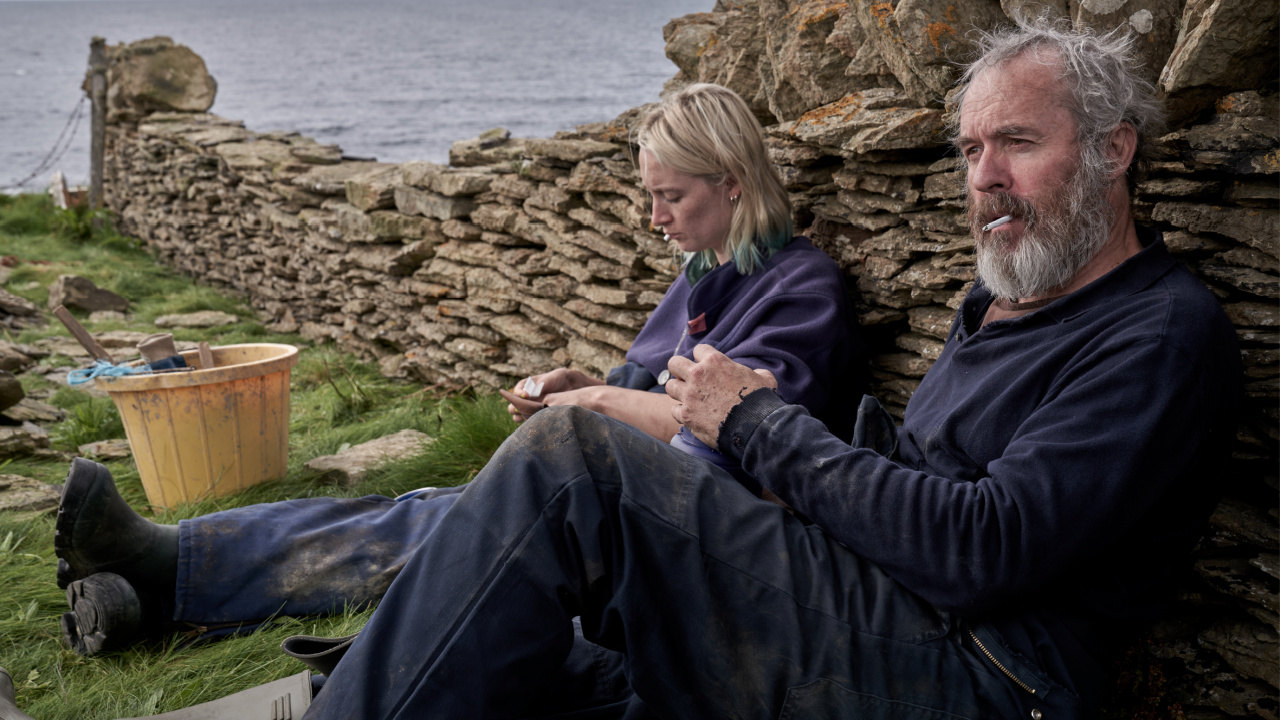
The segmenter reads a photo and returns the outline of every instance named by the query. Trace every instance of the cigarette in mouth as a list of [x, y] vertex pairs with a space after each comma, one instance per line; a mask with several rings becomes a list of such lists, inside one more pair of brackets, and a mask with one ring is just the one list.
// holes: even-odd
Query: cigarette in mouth
[[1008, 222], [1013, 219], [1013, 215], [1006, 215], [995, 220], [989, 223], [982, 228], [983, 233], [998, 227]]

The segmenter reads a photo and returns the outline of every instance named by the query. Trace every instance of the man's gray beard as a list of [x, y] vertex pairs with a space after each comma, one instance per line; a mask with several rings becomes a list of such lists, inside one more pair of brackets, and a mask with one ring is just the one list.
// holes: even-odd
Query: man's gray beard
[[1033, 211], [1024, 217], [1026, 224], [1022, 238], [1014, 251], [1004, 250], [1003, 244], [980, 230], [988, 215], [970, 212], [971, 228], [976, 244], [977, 273], [985, 285], [996, 297], [1013, 301], [1047, 297], [1070, 282], [1083, 267], [1096, 256], [1108, 240], [1113, 211], [1107, 200], [1106, 179], [1094, 177], [1082, 166], [1067, 180], [1065, 196], [1050, 194], [1039, 207], [1034, 199], [1024, 205]]

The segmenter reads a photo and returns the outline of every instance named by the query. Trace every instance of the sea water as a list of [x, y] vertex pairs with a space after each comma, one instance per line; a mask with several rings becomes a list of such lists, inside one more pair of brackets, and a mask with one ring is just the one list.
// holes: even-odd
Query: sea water
[[[394, 162], [413, 160], [446, 161], [450, 143], [502, 126], [516, 136], [543, 137], [578, 124], [610, 119], [626, 109], [656, 100], [663, 83], [677, 71], [663, 53], [662, 27], [670, 18], [711, 9], [714, 0], [371, 0], [335, 2], [330, 0], [0, 0], [0, 188], [21, 180], [43, 162], [80, 100], [91, 38], [98, 34], [114, 45], [163, 34], [199, 53], [219, 85], [212, 113], [245, 122], [249, 130], [295, 130], [324, 143], [338, 143], [346, 154]], [[62, 160], [26, 185], [25, 191], [44, 190], [51, 170], [61, 170], [73, 185], [88, 182], [89, 114], [86, 102], [82, 120]]]

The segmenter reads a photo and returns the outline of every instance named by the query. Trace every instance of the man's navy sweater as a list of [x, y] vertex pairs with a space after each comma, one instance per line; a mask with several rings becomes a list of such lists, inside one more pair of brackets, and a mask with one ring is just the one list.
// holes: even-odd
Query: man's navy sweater
[[1100, 691], [1100, 660], [1115, 629], [1127, 619], [1151, 617], [1167, 599], [1176, 569], [1204, 527], [1236, 428], [1242, 369], [1232, 326], [1207, 288], [1171, 258], [1163, 242], [1153, 238], [1143, 250], [1101, 279], [1028, 315], [980, 325], [993, 296], [979, 284], [963, 301], [943, 352], [908, 404], [896, 457], [891, 460], [826, 435], [802, 409], [784, 404], [773, 393], [758, 391], [737, 407], [720, 431], [720, 451], [741, 458], [745, 470], [847, 547], [876, 563], [905, 587], [964, 622], [993, 628], [1004, 651], [1034, 662], [1048, 677], [1094, 704]]

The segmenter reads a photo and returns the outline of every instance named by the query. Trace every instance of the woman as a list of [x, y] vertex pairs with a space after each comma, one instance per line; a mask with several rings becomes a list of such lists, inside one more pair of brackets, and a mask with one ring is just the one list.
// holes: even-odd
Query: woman
[[529, 398], [524, 380], [505, 396], [511, 403], [508, 409], [518, 422], [542, 406], [579, 405], [624, 421], [666, 441], [680, 429], [669, 412], [674, 403], [664, 392], [666, 363], [675, 355], [690, 356], [696, 344], [709, 343], [739, 363], [771, 372], [779, 382], [779, 394], [788, 402], [804, 405], [843, 437], [851, 427], [848, 401], [860, 398], [863, 377], [851, 360], [862, 355], [855, 332], [847, 325], [840, 274], [831, 259], [803, 238], [793, 238], [789, 199], [766, 153], [761, 128], [744, 102], [730, 90], [714, 85], [697, 83], [668, 98], [640, 124], [637, 134], [640, 175], [652, 199], [652, 225], [662, 230], [683, 254], [684, 273], [670, 288], [627, 354], [628, 364], [611, 371], [607, 382], [575, 370], [562, 369], [530, 378], [543, 385], [537, 398]]
[[[574, 404], [598, 410], [666, 441], [680, 429], [669, 414], [673, 401], [663, 393], [665, 363], [674, 355], [689, 355], [697, 343], [708, 343], [742, 364], [774, 373], [781, 396], [828, 419], [853, 416], [861, 389], [854, 361], [863, 359], [848, 325], [841, 274], [833, 261], [802, 238], [793, 239], [787, 196], [766, 155], [760, 127], [741, 99], [718, 85], [694, 85], [668, 99], [643, 122], [638, 135], [640, 170], [653, 200], [653, 219], [685, 254], [685, 268], [639, 334], [623, 366], [612, 371], [607, 383], [573, 370], [558, 370], [535, 378], [546, 385], [538, 398], [546, 405]], [[200, 633], [243, 626], [276, 615], [323, 614], [379, 598], [407, 560], [462, 492], [462, 488], [427, 491], [404, 503], [377, 496], [350, 499], [316, 498], [248, 506], [160, 527], [136, 515], [119, 496], [105, 467], [77, 459], [69, 472], [56, 527], [59, 585], [66, 587], [71, 610], [61, 621], [68, 643], [82, 655], [125, 645], [140, 635], [177, 624]], [[518, 420], [539, 406], [518, 396], [526, 390], [522, 382], [509, 397]]]

